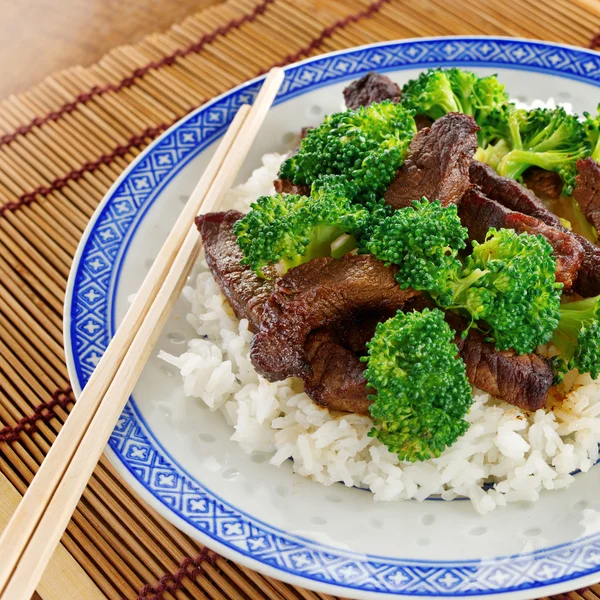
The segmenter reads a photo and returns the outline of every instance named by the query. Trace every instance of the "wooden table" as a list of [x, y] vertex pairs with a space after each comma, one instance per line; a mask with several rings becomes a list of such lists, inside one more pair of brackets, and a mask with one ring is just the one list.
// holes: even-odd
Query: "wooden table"
[[96, 61], [110, 49], [120, 44], [135, 43], [149, 33], [166, 30], [171, 24], [182, 21], [186, 16], [209, 6], [219, 3], [223, 0], [0, 0], [0, 63], [2, 67], [2, 77], [0, 81], [0, 98], [26, 90], [53, 72], [78, 64], [87, 65]]

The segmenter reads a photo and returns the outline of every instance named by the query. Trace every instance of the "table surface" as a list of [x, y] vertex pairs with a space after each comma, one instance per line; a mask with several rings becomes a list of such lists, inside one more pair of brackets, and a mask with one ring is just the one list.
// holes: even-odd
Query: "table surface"
[[151, 33], [165, 30], [173, 23], [182, 21], [186, 16], [223, 0], [6, 0], [0, 0], [0, 63], [2, 67], [2, 77], [0, 81], [0, 98], [24, 91], [31, 87], [53, 72], [78, 64], [86, 66], [96, 61], [104, 54], [117, 45], [134, 43]]

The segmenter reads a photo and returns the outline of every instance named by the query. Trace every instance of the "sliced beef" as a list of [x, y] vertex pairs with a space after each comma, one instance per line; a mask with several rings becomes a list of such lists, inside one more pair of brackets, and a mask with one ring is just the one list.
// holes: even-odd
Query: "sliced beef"
[[296, 194], [306, 196], [310, 195], [310, 187], [305, 185], [297, 185], [289, 180], [285, 179], [278, 179], [273, 182], [275, 189], [278, 193], [285, 194]]
[[400, 102], [401, 91], [397, 84], [390, 80], [387, 76], [379, 74], [375, 72], [370, 72], [358, 80], [354, 81], [345, 88], [343, 92], [345, 103], [347, 108], [356, 109], [362, 106], [367, 106], [373, 103], [381, 102], [385, 100], [390, 100], [395, 103]]
[[577, 163], [578, 175], [576, 179], [576, 184], [573, 195], [584, 215], [596, 229], [596, 231], [600, 231], [600, 164], [595, 161], [590, 157], [583, 159], [579, 159]]
[[579, 241], [584, 250], [584, 256], [575, 287], [576, 292], [585, 298], [600, 295], [600, 248], [583, 236], [577, 234], [573, 234], [575, 238]]
[[573, 288], [581, 266], [584, 254], [581, 244], [569, 233], [557, 228], [547, 225], [538, 219], [509, 209], [494, 200], [487, 197], [478, 189], [472, 189], [465, 194], [459, 206], [459, 215], [461, 222], [468, 230], [470, 239], [475, 240], [481, 243], [485, 241], [487, 232], [490, 227], [512, 229], [519, 233], [542, 234], [552, 245], [556, 262], [556, 279], [564, 284], [564, 291], [570, 292]]
[[524, 409], [534, 411], [545, 406], [554, 375], [548, 361], [534, 353], [518, 355], [513, 351], [499, 351], [490, 343], [485, 342], [483, 335], [475, 330], [471, 330], [465, 339], [457, 338], [460, 356], [465, 361], [467, 377], [471, 384], [488, 393], [509, 403]]
[[418, 114], [414, 116], [414, 118], [416, 127], [418, 131], [425, 128], [431, 127], [434, 122], [433, 120], [425, 115]]
[[218, 212], [202, 215], [196, 218], [196, 224], [200, 233], [205, 253], [207, 263], [214, 277], [237, 317], [248, 319], [251, 330], [257, 331], [260, 323], [264, 304], [273, 291], [273, 283], [269, 280], [258, 278], [254, 272], [248, 267], [240, 264], [243, 254], [237, 243], [237, 239], [233, 231], [233, 224], [243, 217], [242, 213], [232, 210], [227, 212]]
[[260, 330], [252, 342], [251, 360], [256, 369], [269, 380], [274, 381], [293, 376], [304, 378], [311, 377], [312, 369], [306, 353], [305, 344], [311, 332], [351, 318], [358, 314], [393, 313], [418, 293], [412, 290], [401, 290], [394, 277], [394, 269], [385, 265], [371, 255], [349, 255], [340, 259], [316, 258], [291, 270], [277, 281], [275, 288], [264, 309]]
[[546, 200], [554, 200], [561, 197], [563, 186], [562, 178], [557, 173], [533, 166], [527, 169], [523, 175], [523, 179], [524, 183], [538, 198]]
[[469, 171], [471, 181], [481, 188], [482, 192], [491, 199], [499, 202], [511, 210], [532, 216], [549, 225], [562, 228], [562, 223], [558, 217], [544, 206], [542, 202], [529, 190], [516, 181], [499, 175], [493, 168], [486, 164], [476, 161], [472, 161]]
[[432, 201], [439, 200], [444, 205], [458, 203], [463, 195], [471, 186], [469, 179], [469, 165], [478, 145], [476, 133], [479, 128], [472, 117], [457, 113], [449, 113], [434, 122], [432, 126], [420, 130], [412, 140], [406, 159], [385, 194], [385, 201], [396, 209], [410, 206], [414, 200], [420, 200], [423, 196]]
[[[310, 332], [304, 347], [306, 358], [312, 368], [303, 377], [304, 389], [314, 402], [331, 410], [350, 412], [367, 415], [370, 402], [368, 395], [374, 392], [368, 388], [364, 374], [365, 364], [360, 360], [360, 356], [347, 346], [334, 326]], [[368, 329], [372, 337], [375, 327]]]
[[581, 235], [566, 230], [557, 216], [545, 207], [539, 199], [530, 191], [516, 181], [500, 176], [489, 166], [479, 162], [473, 161], [470, 168], [471, 181], [480, 187], [486, 196], [497, 201], [508, 208], [535, 217], [547, 224], [568, 233], [582, 246], [584, 255], [577, 279], [573, 290], [585, 298], [600, 294], [600, 248]]

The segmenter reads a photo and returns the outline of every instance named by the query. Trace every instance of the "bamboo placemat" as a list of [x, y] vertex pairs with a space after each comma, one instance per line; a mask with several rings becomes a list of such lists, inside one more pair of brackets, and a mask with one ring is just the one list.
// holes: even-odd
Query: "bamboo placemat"
[[[127, 164], [155, 137], [183, 115], [214, 96], [276, 65], [329, 51], [377, 41], [429, 35], [476, 34], [523, 36], [592, 47], [600, 46], [600, 2], [596, 0], [554, 0], [550, 2], [491, 0], [232, 0], [192, 16], [166, 33], [151, 35], [134, 46], [116, 48], [95, 65], [57, 73], [32, 90], [0, 103], [0, 529], [5, 523], [48, 450], [74, 402], [65, 367], [62, 343], [62, 307], [70, 263], [83, 229], [103, 195]], [[279, 600], [331, 598], [269, 579], [222, 558], [187, 538], [131, 493], [104, 457], [98, 466], [38, 591], [45, 600], [212, 598], [218, 600], [245, 598]], [[568, 594], [574, 600], [600, 600], [600, 585]]]

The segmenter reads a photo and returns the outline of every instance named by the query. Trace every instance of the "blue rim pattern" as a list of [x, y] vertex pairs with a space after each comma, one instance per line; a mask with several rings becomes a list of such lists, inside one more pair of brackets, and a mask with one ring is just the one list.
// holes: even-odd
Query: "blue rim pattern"
[[[108, 443], [118, 458], [150, 494], [183, 520], [217, 542], [263, 564], [303, 578], [357, 590], [419, 596], [465, 596], [533, 589], [571, 580], [600, 571], [600, 534], [529, 554], [483, 561], [430, 561], [377, 557], [346, 552], [295, 536], [261, 522], [231, 506], [189, 476], [166, 452], [148, 429], [132, 397]], [[113, 327], [112, 305], [121, 264], [139, 223], [162, 189], [192, 159], [223, 134], [241, 104], [252, 101], [261, 83], [255, 80], [220, 97], [181, 121], [152, 146], [109, 193], [90, 228], [74, 271], [71, 304], [67, 310], [71, 351], [77, 382], [83, 388], [108, 343]], [[370, 70], [384, 71], [442, 65], [494, 66], [549, 73], [600, 86], [600, 57], [592, 52], [542, 43], [515, 40], [483, 38], [446, 38], [387, 43], [336, 53], [287, 67], [285, 81], [276, 100], [277, 104], [316, 88], [359, 76]]]

